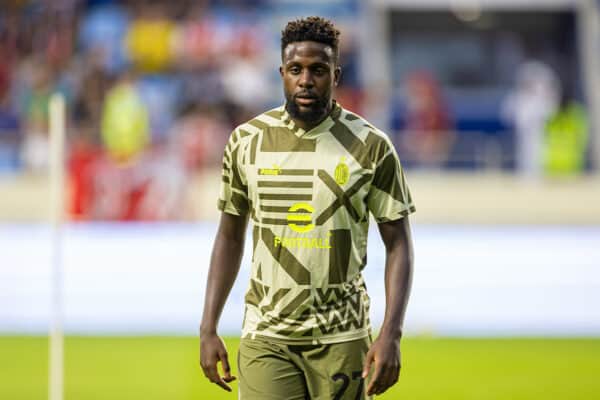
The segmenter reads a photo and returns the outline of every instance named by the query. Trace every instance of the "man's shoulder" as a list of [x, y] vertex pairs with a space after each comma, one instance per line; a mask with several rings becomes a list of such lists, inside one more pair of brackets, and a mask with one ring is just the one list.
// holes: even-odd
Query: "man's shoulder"
[[284, 125], [283, 121], [284, 111], [284, 106], [279, 106], [279, 107], [268, 110], [241, 124], [236, 127], [235, 130], [241, 132], [245, 136], [259, 133], [265, 129], [271, 127], [275, 127]]
[[365, 118], [358, 114], [342, 107], [338, 121], [342, 122], [345, 127], [368, 146], [378, 146], [382, 144], [386, 146], [391, 144], [390, 138], [387, 134], [365, 119]]

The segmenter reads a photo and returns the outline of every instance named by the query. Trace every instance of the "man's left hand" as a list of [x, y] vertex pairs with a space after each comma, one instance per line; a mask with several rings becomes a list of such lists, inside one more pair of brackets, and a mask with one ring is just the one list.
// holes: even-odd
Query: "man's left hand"
[[398, 381], [401, 366], [400, 359], [400, 343], [399, 339], [388, 336], [382, 333], [373, 343], [368, 352], [365, 360], [362, 374], [363, 378], [367, 377], [374, 363], [374, 371], [368, 385], [367, 390], [367, 395], [378, 395], [383, 393], [390, 387]]

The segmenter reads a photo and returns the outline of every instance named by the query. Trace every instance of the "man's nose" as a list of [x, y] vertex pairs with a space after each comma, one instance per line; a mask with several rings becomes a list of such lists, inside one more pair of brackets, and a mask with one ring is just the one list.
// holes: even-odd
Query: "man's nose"
[[313, 74], [312, 74], [310, 70], [306, 69], [301, 74], [299, 82], [299, 85], [304, 88], [309, 88], [314, 86]]

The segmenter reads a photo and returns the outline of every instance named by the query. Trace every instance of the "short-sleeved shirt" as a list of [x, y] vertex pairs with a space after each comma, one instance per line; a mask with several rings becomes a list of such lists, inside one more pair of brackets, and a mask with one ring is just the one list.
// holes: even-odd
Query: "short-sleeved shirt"
[[225, 213], [249, 217], [253, 224], [253, 250], [251, 280], [246, 294], [242, 337], [263, 337], [287, 343], [334, 343], [358, 339], [370, 335], [369, 299], [361, 272], [366, 264], [369, 212], [378, 223], [402, 219], [415, 210], [398, 156], [388, 137], [359, 116], [334, 103], [332, 111], [324, 121], [307, 132], [296, 126], [283, 106], [264, 113], [235, 129], [225, 149], [219, 209]]

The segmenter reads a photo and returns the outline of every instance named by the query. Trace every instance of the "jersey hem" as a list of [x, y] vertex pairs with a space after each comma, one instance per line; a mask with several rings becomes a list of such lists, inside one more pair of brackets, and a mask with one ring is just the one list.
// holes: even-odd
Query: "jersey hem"
[[263, 332], [259, 333], [255, 332], [248, 332], [242, 335], [242, 339], [259, 339], [287, 345], [306, 345], [329, 344], [341, 343], [360, 339], [371, 336], [371, 329], [369, 328], [359, 330], [336, 335], [313, 338], [289, 338], [273, 335], [268, 335]]

